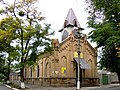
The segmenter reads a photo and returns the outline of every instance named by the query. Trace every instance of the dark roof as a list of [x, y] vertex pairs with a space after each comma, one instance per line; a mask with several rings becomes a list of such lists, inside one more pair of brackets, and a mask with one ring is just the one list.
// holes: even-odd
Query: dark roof
[[59, 31], [59, 32], [63, 31], [63, 29], [69, 26], [73, 26], [74, 28], [74, 26], [80, 28], [81, 28], [79, 23], [72, 8], [70, 8], [66, 18], [62, 29], [60, 30]]

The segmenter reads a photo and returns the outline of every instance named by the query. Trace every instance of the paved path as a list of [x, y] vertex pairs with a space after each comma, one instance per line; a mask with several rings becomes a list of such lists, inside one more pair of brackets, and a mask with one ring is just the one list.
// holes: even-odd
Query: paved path
[[0, 84], [0, 90], [11, 90], [11, 89], [2, 84]]
[[95, 89], [97, 88], [91, 89], [88, 90], [120, 90], [120, 86], [115, 86], [113, 87], [108, 87], [104, 88], [106, 87], [102, 87]]
[[[26, 90], [76, 90], [76, 87], [43, 87], [39, 85], [25, 84], [29, 89]], [[79, 90], [120, 90], [120, 84], [109, 84], [111, 85], [106, 85], [95, 87], [83, 87]], [[6, 87], [6, 86], [2, 84], [0, 84], [0, 90], [20, 90], [18, 89], [12, 89], [6, 88], [9, 87], [9, 86]]]
[[[32, 88], [29, 90], [76, 90], [76, 87], [42, 87], [38, 85], [33, 85], [27, 84], [29, 85], [25, 85], [30, 88]], [[105, 85], [98, 87], [82, 87], [81, 90], [120, 90], [120, 85], [118, 84], [113, 84], [109, 85]]]

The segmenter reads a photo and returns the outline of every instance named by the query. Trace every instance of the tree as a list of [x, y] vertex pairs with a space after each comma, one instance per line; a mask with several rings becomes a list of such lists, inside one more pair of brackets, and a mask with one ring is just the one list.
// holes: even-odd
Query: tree
[[5, 64], [5, 61], [2, 54], [0, 54], [0, 67], [1, 65], [0, 70], [0, 82], [3, 78], [4, 80], [8, 77], [6, 77], [8, 73], [7, 72], [7, 68]]
[[[21, 81], [24, 82], [24, 67], [27, 62], [28, 64], [28, 61], [34, 61], [38, 58], [36, 57], [41, 54], [41, 52], [52, 50], [51, 43], [51, 41], [50, 36], [53, 35], [54, 32], [52, 31], [50, 31], [50, 24], [40, 24], [41, 21], [45, 19], [43, 18], [45, 17], [41, 16], [41, 12], [38, 12], [37, 7], [34, 7], [34, 6], [37, 1], [38, 0], [24, 0], [18, 1], [20, 0], [14, 0], [13, 4], [9, 4], [7, 3], [3, 0], [1, 0], [1, 2], [3, 5], [5, 7], [0, 10], [0, 14], [6, 16], [5, 21], [3, 20], [5, 19], [1, 20], [5, 23], [0, 25], [1, 31], [3, 33], [7, 33], [9, 30], [13, 30], [9, 32], [8, 35], [11, 34], [11, 36], [7, 36], [6, 38], [4, 34], [3, 34], [2, 39], [0, 39], [0, 43], [5, 42], [1, 40], [3, 39], [5, 37], [5, 41], [6, 40], [10, 41], [8, 42], [7, 42], [6, 46], [9, 49], [7, 53], [9, 54], [8, 60], [12, 60], [16, 58], [16, 56], [18, 57], [17, 60], [19, 60], [20, 64], [19, 62], [20, 69]], [[18, 53], [20, 54], [15, 55], [14, 51]], [[9, 47], [13, 48], [12, 51]], [[4, 45], [0, 47], [5, 47]], [[3, 50], [6, 51], [6, 49]], [[13, 32], [12, 34], [10, 33]], [[8, 21], [9, 20], [11, 21]]]
[[100, 48], [101, 48], [102, 51], [100, 60], [101, 68], [106, 67], [106, 69], [111, 70], [109, 71], [116, 72], [118, 74], [119, 82], [120, 80], [120, 58], [118, 53], [120, 52], [120, 27], [119, 29], [120, 21], [120, 0], [86, 0], [87, 4], [88, 4], [88, 8], [87, 9], [89, 13], [88, 22], [88, 27], [92, 28], [93, 30], [89, 33], [89, 37], [91, 40], [92, 41], [97, 43], [97, 47]]
[[[12, 53], [13, 52], [15, 48], [9, 44], [13, 41], [11, 40], [15, 40], [16, 38], [16, 33], [15, 35], [16, 29], [15, 30], [16, 25], [16, 21], [12, 19], [14, 18], [10, 17], [7, 17], [9, 18], [5, 18], [0, 21], [0, 36], [1, 34], [0, 39], [0, 49], [1, 47], [0, 51], [0, 55], [2, 55], [1, 58], [1, 62], [4, 62], [5, 66], [2, 66], [7, 68], [0, 68], [2, 69], [6, 69], [7, 72], [5, 74], [3, 71], [3, 73], [7, 78], [5, 79], [9, 80], [10, 68], [11, 62], [14, 61], [9, 58], [10, 57], [10, 53]], [[15, 53], [14, 57], [16, 58], [17, 57]]]

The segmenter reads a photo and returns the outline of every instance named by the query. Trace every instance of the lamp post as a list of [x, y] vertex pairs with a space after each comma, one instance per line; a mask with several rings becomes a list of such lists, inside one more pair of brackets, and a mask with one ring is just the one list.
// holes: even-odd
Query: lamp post
[[81, 32], [80, 31], [85, 29], [81, 28], [77, 28], [79, 29], [75, 29], [73, 32], [76, 39], [78, 39], [78, 45], [77, 49], [78, 57], [78, 61], [77, 65], [78, 63], [77, 71], [78, 69], [77, 74], [77, 90], [80, 90], [80, 72], [81, 74], [80, 69], [81, 66], [80, 61], [80, 52], [81, 54], [80, 50], [80, 46]]
[[80, 30], [78, 28], [77, 32], [78, 30], [77, 34], [78, 32], [78, 46], [77, 50], [78, 54], [78, 72], [77, 85], [77, 90], [80, 90]]

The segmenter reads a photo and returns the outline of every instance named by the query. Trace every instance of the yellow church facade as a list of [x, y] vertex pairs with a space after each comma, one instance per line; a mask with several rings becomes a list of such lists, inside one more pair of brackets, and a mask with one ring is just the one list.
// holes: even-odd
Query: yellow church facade
[[[40, 56], [38, 60], [36, 62], [37, 64], [30, 66], [31, 67], [25, 66], [24, 73], [24, 78], [26, 83], [37, 84], [41, 85], [42, 86], [75, 86], [76, 84], [77, 79], [78, 75], [77, 77], [78, 70], [77, 72], [78, 57], [77, 53], [78, 49], [78, 39], [75, 38], [74, 31], [77, 29], [74, 27], [80, 27], [79, 23], [72, 9], [70, 9], [67, 16], [62, 29], [60, 31], [62, 34], [62, 40], [60, 44], [58, 40], [59, 39], [53, 39], [53, 43], [54, 49], [51, 53]], [[80, 41], [80, 50], [81, 54], [80, 59], [80, 79], [81, 85], [85, 86], [86, 85], [98, 85], [99, 83], [98, 75], [97, 70], [97, 52], [96, 48], [93, 48], [87, 40], [87, 36], [85, 34], [81, 36]]]

